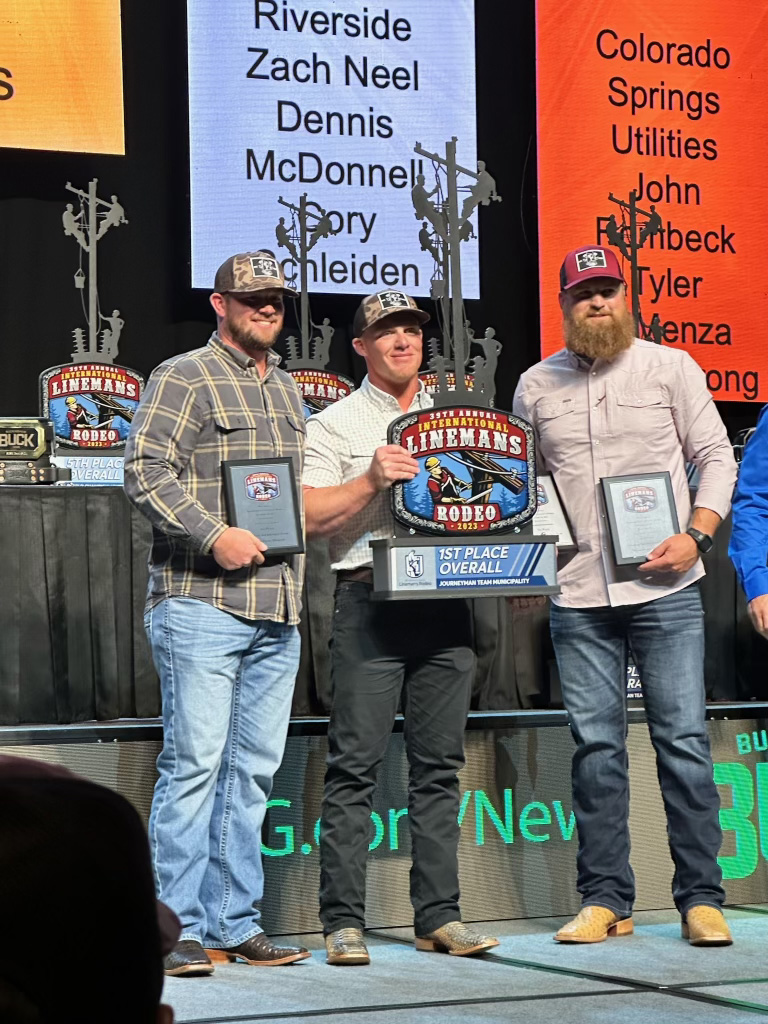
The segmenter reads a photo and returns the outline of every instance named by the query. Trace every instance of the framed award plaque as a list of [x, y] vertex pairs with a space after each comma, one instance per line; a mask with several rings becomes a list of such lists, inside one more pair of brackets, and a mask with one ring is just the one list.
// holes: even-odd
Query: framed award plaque
[[671, 479], [668, 471], [602, 478], [601, 482], [616, 564], [621, 565], [641, 564], [648, 560], [648, 555], [659, 543], [680, 531]]
[[537, 496], [537, 509], [532, 521], [534, 533], [545, 535], [553, 535], [557, 537], [557, 549], [564, 552], [575, 551], [577, 546], [569, 520], [552, 475], [548, 473], [538, 473], [536, 478]]
[[248, 530], [267, 545], [266, 557], [304, 553], [304, 547], [299, 504], [292, 459], [288, 457], [254, 460], [233, 460], [222, 463], [229, 525]]

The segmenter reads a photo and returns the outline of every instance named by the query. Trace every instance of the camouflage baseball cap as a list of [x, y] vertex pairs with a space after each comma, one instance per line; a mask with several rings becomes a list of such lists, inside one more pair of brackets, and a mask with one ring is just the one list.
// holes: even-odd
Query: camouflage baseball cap
[[214, 291], [220, 293], [248, 294], [267, 289], [281, 289], [290, 294], [297, 294], [294, 289], [286, 285], [282, 266], [272, 252], [267, 249], [233, 255], [217, 269], [214, 285]]
[[360, 304], [356, 312], [353, 323], [353, 335], [358, 338], [365, 330], [391, 314], [405, 311], [412, 312], [421, 324], [428, 322], [430, 318], [429, 314], [419, 308], [414, 300], [400, 291], [386, 290], [365, 297]]

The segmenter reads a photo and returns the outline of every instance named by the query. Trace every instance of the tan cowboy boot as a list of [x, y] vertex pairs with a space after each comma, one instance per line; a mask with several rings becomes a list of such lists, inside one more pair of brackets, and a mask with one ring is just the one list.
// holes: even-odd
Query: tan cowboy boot
[[722, 913], [718, 908], [708, 905], [695, 905], [688, 910], [685, 918], [682, 922], [682, 937], [688, 940], [690, 944], [695, 946], [714, 945], [731, 945], [733, 940], [730, 931]]
[[325, 938], [325, 942], [327, 955], [326, 962], [332, 965], [368, 965], [370, 961], [369, 953], [364, 940], [362, 929], [347, 927], [329, 933]]
[[559, 930], [554, 936], [554, 940], [559, 942], [580, 943], [595, 943], [604, 941], [609, 936], [614, 937], [633, 933], [633, 923], [631, 918], [620, 918], [613, 910], [599, 906], [589, 905], [582, 908], [578, 915]]
[[476, 931], [459, 921], [453, 921], [445, 924], [423, 937], [415, 937], [416, 950], [425, 951], [441, 952], [456, 956], [466, 956], [482, 953], [499, 945], [498, 939], [485, 936]]

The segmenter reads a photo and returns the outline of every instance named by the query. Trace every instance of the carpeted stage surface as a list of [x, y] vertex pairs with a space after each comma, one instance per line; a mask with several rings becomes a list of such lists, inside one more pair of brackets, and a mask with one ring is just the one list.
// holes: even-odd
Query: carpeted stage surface
[[500, 938], [502, 945], [482, 958], [460, 958], [414, 951], [410, 929], [387, 929], [366, 933], [372, 960], [370, 967], [344, 968], [326, 966], [321, 935], [293, 937], [312, 950], [312, 959], [289, 967], [255, 969], [241, 963], [218, 967], [211, 978], [167, 978], [164, 999], [174, 1007], [178, 1024], [247, 1024], [258, 1021], [305, 1021], [320, 1024], [439, 1024], [485, 1024], [512, 1020], [568, 1024], [736, 1024], [768, 1017], [768, 907], [731, 907], [726, 912], [735, 940], [730, 948], [693, 948], [680, 938], [679, 916], [670, 911], [636, 913], [635, 934], [593, 945], [559, 945], [551, 936], [564, 919], [540, 919], [489, 923], [483, 930]]

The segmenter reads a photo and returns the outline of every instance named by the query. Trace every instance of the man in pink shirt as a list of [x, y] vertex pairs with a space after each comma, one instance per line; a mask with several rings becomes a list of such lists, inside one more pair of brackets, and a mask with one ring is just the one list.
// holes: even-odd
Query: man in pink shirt
[[[720, 846], [719, 805], [705, 721], [703, 612], [697, 582], [704, 572], [701, 556], [711, 548], [713, 534], [728, 512], [737, 470], [726, 432], [708, 390], [703, 372], [685, 352], [638, 339], [627, 307], [625, 282], [615, 253], [599, 246], [584, 246], [567, 254], [560, 271], [560, 301], [566, 347], [523, 373], [515, 393], [514, 412], [533, 424], [541, 467], [553, 475], [574, 529], [578, 551], [557, 575], [562, 592], [553, 599], [550, 622], [564, 699], [576, 745], [572, 768], [573, 800], [579, 835], [578, 884], [583, 910], [554, 936], [561, 942], [592, 942], [631, 932], [635, 883], [629, 859], [626, 687], [627, 655], [630, 648], [642, 679], [645, 706], [667, 818], [670, 848], [675, 867], [672, 895], [682, 918], [682, 935], [695, 945], [726, 945], [733, 941], [720, 909], [725, 899], [717, 857]], [[639, 566], [616, 564], [602, 496], [601, 478], [668, 471], [681, 532], [663, 539]], [[693, 462], [701, 472], [695, 507], [691, 509], [685, 462]]]

